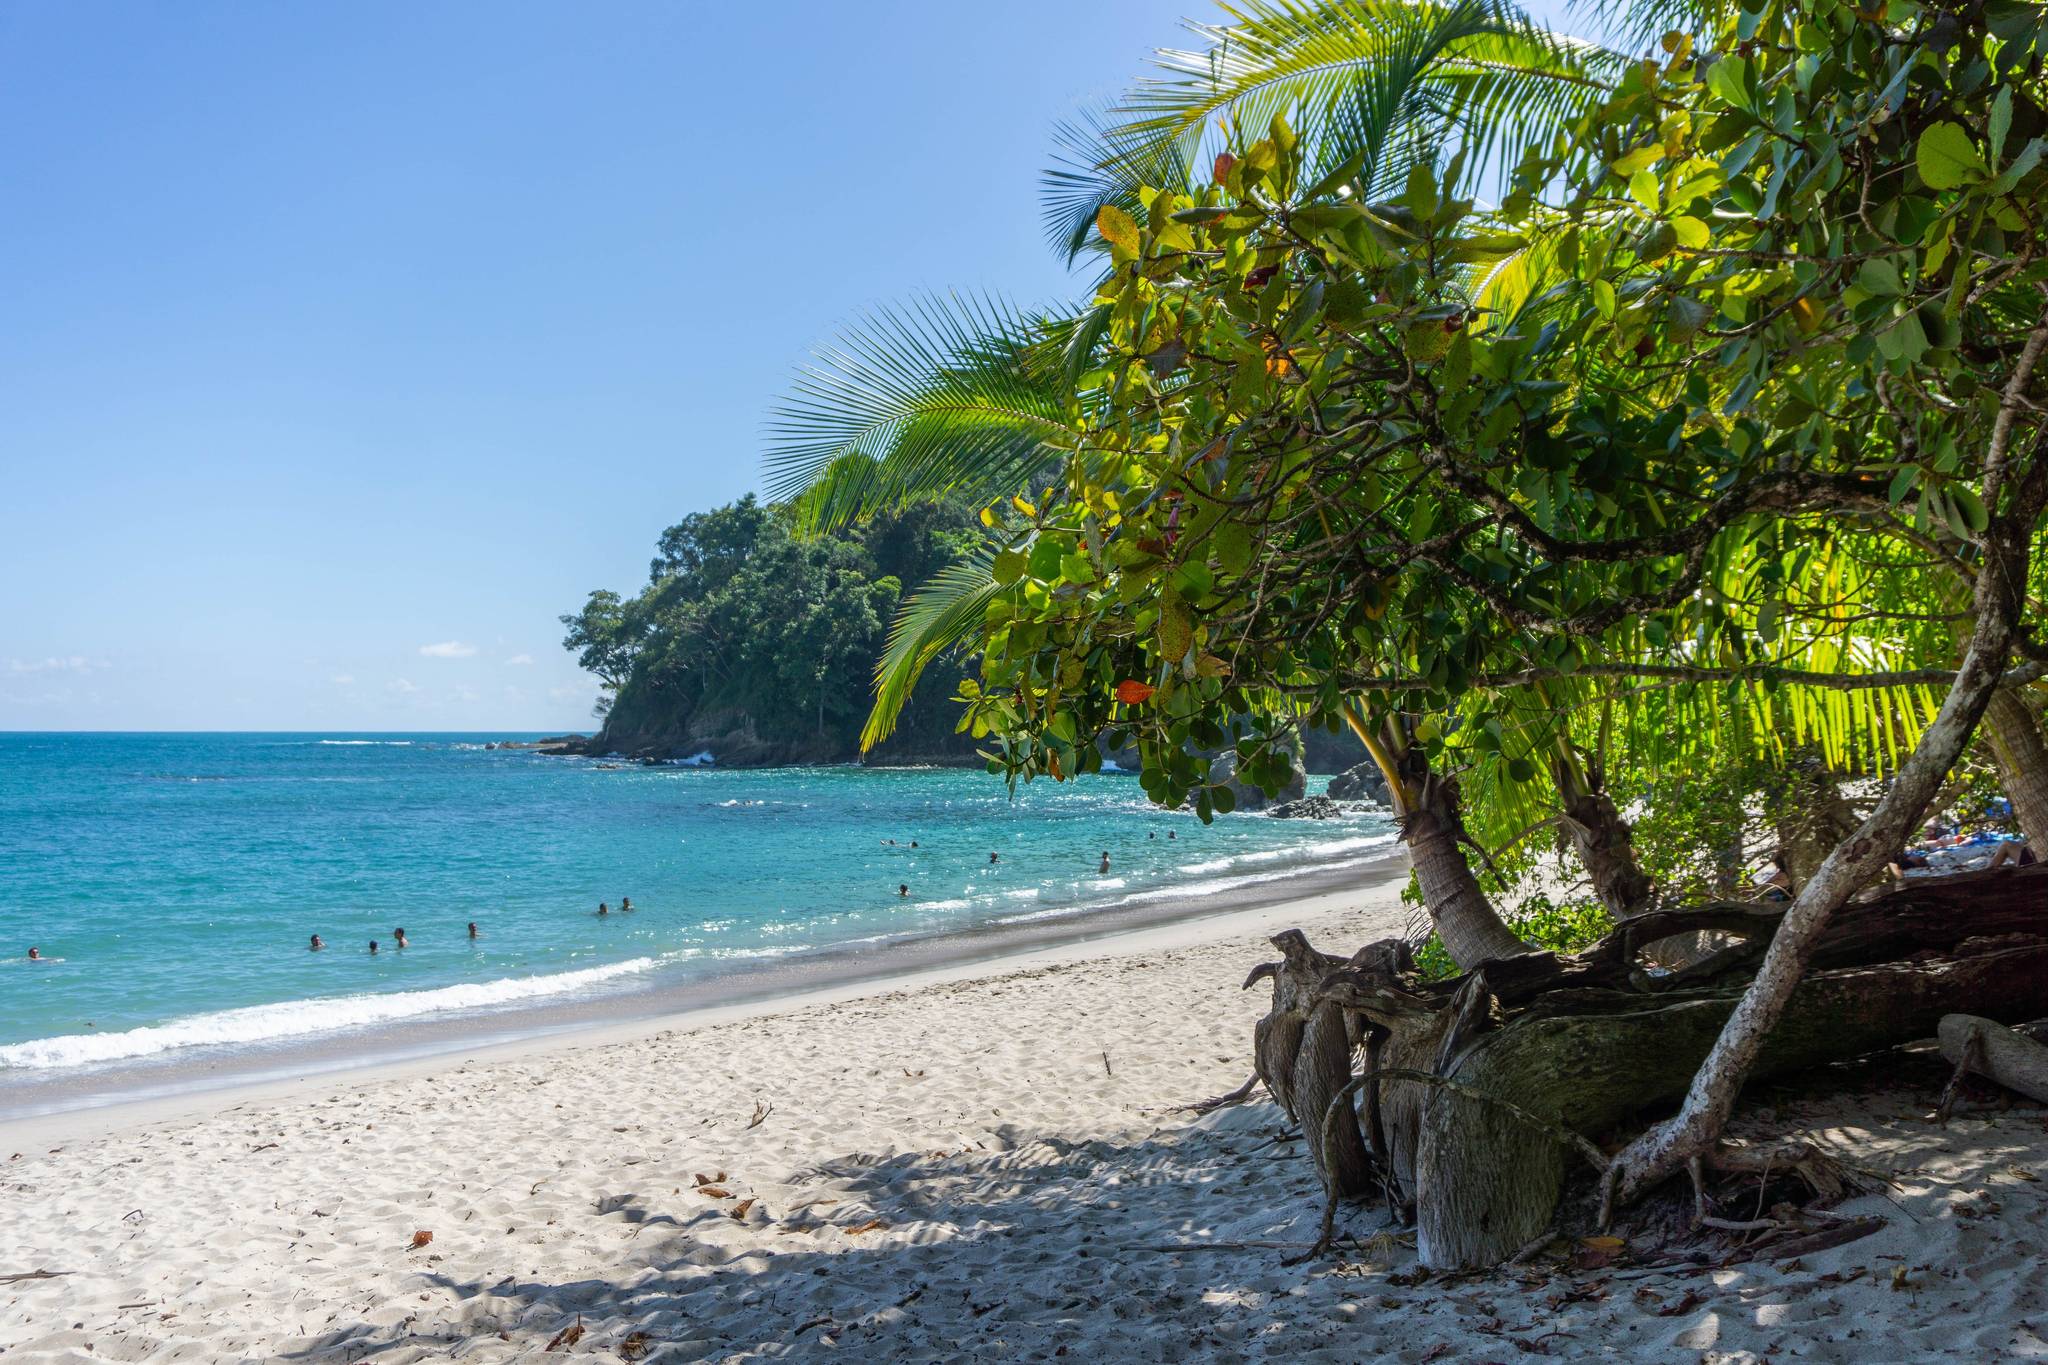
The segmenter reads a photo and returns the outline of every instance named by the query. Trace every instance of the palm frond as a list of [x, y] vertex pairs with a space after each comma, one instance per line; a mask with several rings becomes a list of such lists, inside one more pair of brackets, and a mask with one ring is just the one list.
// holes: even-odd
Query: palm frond
[[1390, 173], [1419, 150], [1462, 145], [1473, 174], [1510, 165], [1531, 141], [1548, 140], [1571, 115], [1604, 97], [1622, 69], [1620, 59], [1598, 45], [1547, 32], [1503, 0], [1243, 0], [1227, 9], [1233, 23], [1190, 25], [1205, 46], [1157, 54], [1158, 76], [1144, 82], [1119, 106], [1109, 145], [1127, 159], [1139, 147], [1172, 145], [1189, 164], [1199, 164], [1205, 142], [1219, 123], [1257, 138], [1279, 113], [1312, 135], [1311, 162], [1326, 171], [1363, 152], [1367, 193], [1399, 182]]
[[1133, 136], [1120, 130], [1114, 107], [1094, 105], [1083, 108], [1070, 120], [1055, 124], [1053, 164], [1041, 175], [1042, 216], [1051, 246], [1069, 264], [1100, 241], [1092, 233], [1101, 207], [1111, 204], [1141, 219], [1140, 187], [1183, 189], [1190, 187], [1192, 172], [1180, 141]]
[[981, 625], [987, 608], [1000, 590], [992, 575], [993, 551], [983, 547], [939, 571], [903, 604], [891, 626], [885, 652], [876, 667], [875, 700], [860, 739], [864, 753], [892, 734], [903, 710], [925, 670], [947, 651], [956, 647]]
[[850, 329], [803, 370], [769, 424], [768, 489], [771, 497], [797, 499], [807, 529], [828, 529], [907, 501], [970, 489], [977, 496], [1019, 489], [1056, 454], [1071, 448], [1076, 438], [1057, 353], [1047, 354], [1045, 323], [992, 296], [930, 296], [898, 309], [878, 311]]

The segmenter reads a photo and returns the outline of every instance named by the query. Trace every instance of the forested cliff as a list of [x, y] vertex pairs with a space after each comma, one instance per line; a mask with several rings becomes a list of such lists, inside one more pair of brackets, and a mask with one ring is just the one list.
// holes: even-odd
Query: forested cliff
[[[751, 495], [733, 504], [688, 516], [661, 534], [645, 587], [629, 598], [610, 590], [593, 591], [581, 611], [564, 617], [565, 644], [604, 685], [603, 730], [587, 746], [594, 751], [683, 759], [708, 750], [722, 765], [850, 761], [859, 757], [859, 734], [871, 701], [871, 673], [900, 600], [970, 543], [971, 512], [935, 501], [915, 505], [834, 534], [799, 539], [788, 507], [762, 504]], [[954, 731], [959, 709], [949, 701], [960, 672], [940, 667], [923, 680], [895, 735], [871, 757], [877, 762], [974, 761], [973, 745]]]

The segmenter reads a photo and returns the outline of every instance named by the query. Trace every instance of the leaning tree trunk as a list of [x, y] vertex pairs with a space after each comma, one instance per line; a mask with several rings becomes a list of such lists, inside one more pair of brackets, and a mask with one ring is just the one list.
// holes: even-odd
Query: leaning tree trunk
[[1473, 872], [1462, 845], [1470, 842], [1459, 808], [1456, 783], [1429, 770], [1425, 751], [1398, 735], [1384, 744], [1361, 719], [1347, 711], [1344, 718], [1361, 740], [1389, 785], [1423, 904], [1447, 952], [1461, 969], [1470, 970], [1489, 960], [1526, 951], [1530, 948], [1503, 923]]
[[1594, 894], [1617, 921], [1651, 909], [1655, 884], [1636, 859], [1630, 826], [1617, 809], [1597, 771], [1588, 771], [1575, 755], [1561, 753], [1552, 757], [1552, 773], [1561, 803], [1565, 831], [1592, 884]]
[[1460, 968], [1471, 970], [1490, 960], [1526, 952], [1530, 946], [1517, 937], [1499, 917], [1472, 870], [1462, 846], [1468, 839], [1458, 804], [1455, 783], [1427, 771], [1412, 787], [1412, 800], [1403, 828], [1423, 902], [1447, 952]]
[[2037, 857], [2048, 858], [2048, 743], [2044, 743], [2040, 725], [2030, 706], [2010, 689], [2001, 687], [1994, 695], [1985, 712], [1983, 727], [2004, 789], [2021, 830]]
[[1631, 1200], [1704, 1154], [1717, 1139], [1751, 1068], [1798, 987], [1822, 930], [1851, 894], [1871, 882], [1897, 852], [1971, 738], [2002, 677], [2024, 602], [2031, 538], [2048, 496], [2048, 447], [2038, 440], [2013, 475], [2010, 506], [2003, 507], [2013, 420], [2035, 364], [2048, 344], [2048, 317], [2036, 326], [2008, 385], [1987, 456], [1983, 500], [1994, 516], [1980, 539], [1983, 555], [1973, 593], [1974, 627], [1956, 676], [1938, 712], [1854, 836], [1836, 846], [1794, 899], [1756, 977], [1700, 1067], [1677, 1116], [1640, 1136], [1609, 1166], [1604, 1213], [1612, 1210], [1614, 1199]]

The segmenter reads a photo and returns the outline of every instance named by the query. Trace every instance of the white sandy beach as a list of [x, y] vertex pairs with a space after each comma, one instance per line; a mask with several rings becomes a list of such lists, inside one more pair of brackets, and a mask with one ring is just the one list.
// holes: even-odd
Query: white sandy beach
[[[1553, 1268], [1415, 1284], [1412, 1252], [1398, 1245], [1287, 1268], [1281, 1261], [1314, 1238], [1315, 1181], [1265, 1100], [1193, 1118], [1172, 1107], [1235, 1087], [1248, 1073], [1249, 1031], [1267, 996], [1237, 988], [1275, 928], [1299, 924], [1322, 946], [1347, 949], [1403, 926], [1396, 881], [802, 1001], [419, 1067], [186, 1102], [184, 1110], [103, 1111], [1, 1128], [0, 1339], [5, 1361], [646, 1359], [1515, 1360], [1536, 1356], [1684, 1361], [2006, 1359], [2048, 1356], [2048, 1126], [2022, 1113], [1927, 1124], [1928, 1094], [1905, 1089], [1778, 1105], [1769, 1131], [1804, 1133], [1892, 1183], [1844, 1207], [1889, 1220], [1879, 1235], [1801, 1260], [1675, 1273]], [[1369, 1237], [1377, 1217], [1361, 1212], [1348, 1227]]]

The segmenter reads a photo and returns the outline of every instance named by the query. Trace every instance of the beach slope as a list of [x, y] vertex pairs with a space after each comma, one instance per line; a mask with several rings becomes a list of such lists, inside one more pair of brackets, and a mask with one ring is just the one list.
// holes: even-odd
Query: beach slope
[[1275, 1108], [1263, 1099], [1196, 1118], [1175, 1107], [1238, 1085], [1265, 993], [1237, 987], [1275, 929], [1296, 924], [1332, 947], [1398, 932], [1406, 919], [1393, 881], [1361, 889], [754, 1010], [672, 1022], [647, 1032], [223, 1099], [176, 1117], [100, 1113], [1, 1128], [0, 1353], [8, 1361], [646, 1359], [1512, 1360], [1534, 1355], [1682, 1361], [1996, 1359], [2048, 1353], [2043, 1123], [2037, 1117], [1969, 1117], [1942, 1131], [1921, 1120], [1916, 1095], [1882, 1093], [1778, 1110], [1772, 1122], [1831, 1144], [1892, 1183], [1849, 1207], [1889, 1220], [1879, 1235], [1795, 1262], [1630, 1278], [1587, 1269], [1416, 1283], [1411, 1251], [1385, 1243], [1316, 1264], [1282, 1264], [1313, 1237], [1313, 1178]]

